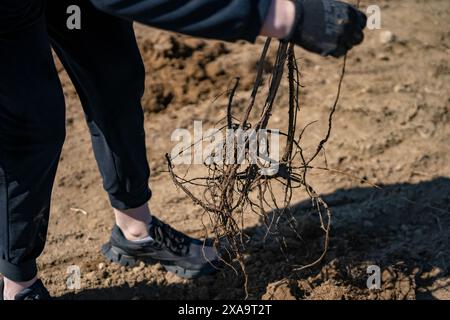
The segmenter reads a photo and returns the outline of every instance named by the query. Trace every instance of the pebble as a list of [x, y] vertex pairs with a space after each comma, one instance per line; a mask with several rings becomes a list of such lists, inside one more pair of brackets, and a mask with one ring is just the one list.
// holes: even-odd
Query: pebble
[[90, 272], [86, 274], [85, 273], [85, 277], [87, 280], [91, 280], [92, 281], [96, 279], [96, 274], [93, 270], [92, 272]]
[[143, 282], [145, 279], [143, 275], [141, 274], [139, 274], [136, 279], [137, 282]]
[[398, 84], [394, 86], [393, 90], [397, 93], [403, 93], [412, 92], [413, 90], [413, 88], [408, 84]]
[[380, 32], [379, 39], [380, 43], [384, 44], [388, 44], [394, 42], [396, 39], [396, 37], [394, 33], [388, 30], [387, 30]]
[[109, 275], [107, 271], [105, 270], [103, 270], [103, 271], [99, 273], [99, 277], [100, 279], [104, 279], [108, 278]]
[[390, 59], [389, 55], [388, 55], [384, 53], [381, 53], [377, 55], [377, 59], [383, 61], [389, 61]]
[[139, 273], [144, 269], [138, 266], [136, 268], [135, 266], [132, 270], [133, 273]]
[[99, 263], [98, 265], [98, 269], [101, 270], [105, 268], [105, 263], [101, 262], [103, 263]]
[[393, 91], [397, 93], [402, 91], [403, 89], [403, 85], [399, 84], [398, 84], [394, 86]]
[[421, 276], [422, 279], [426, 280], [435, 278], [440, 275], [444, 273], [444, 272], [441, 268], [437, 267], [433, 267], [431, 271], [428, 272], [424, 272]]

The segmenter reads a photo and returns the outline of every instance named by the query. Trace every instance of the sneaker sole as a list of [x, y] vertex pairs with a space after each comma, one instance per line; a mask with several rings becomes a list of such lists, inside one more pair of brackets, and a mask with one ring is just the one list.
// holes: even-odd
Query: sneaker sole
[[142, 261], [146, 264], [153, 264], [160, 263], [164, 267], [166, 271], [171, 272], [182, 278], [189, 279], [193, 279], [212, 274], [218, 271], [218, 267], [215, 267], [209, 264], [204, 266], [204, 268], [200, 269], [190, 269], [175, 265], [165, 264], [164, 261], [159, 261], [147, 256], [141, 256], [137, 257], [128, 255], [126, 252], [119, 248], [111, 245], [112, 244], [108, 243], [103, 245], [101, 251], [108, 261], [114, 263], [127, 267], [133, 267], [137, 265]]

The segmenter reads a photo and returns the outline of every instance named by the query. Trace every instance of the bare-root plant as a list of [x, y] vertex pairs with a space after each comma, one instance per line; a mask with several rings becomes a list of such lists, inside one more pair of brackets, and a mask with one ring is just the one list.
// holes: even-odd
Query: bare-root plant
[[[308, 125], [297, 131], [296, 125], [301, 109], [299, 98], [301, 93], [300, 74], [293, 44], [279, 42], [273, 68], [269, 78], [267, 95], [261, 107], [255, 108], [255, 102], [264, 78], [264, 69], [272, 39], [267, 39], [262, 51], [257, 70], [253, 88], [244, 111], [238, 116], [233, 111], [234, 99], [239, 83], [239, 78], [235, 81], [229, 95], [227, 114], [219, 130], [225, 131], [226, 142], [220, 155], [214, 154], [216, 160], [206, 159], [204, 163], [204, 176], [187, 178], [187, 174], [179, 173], [173, 163], [173, 156], [167, 155], [168, 169], [175, 185], [191, 198], [195, 205], [200, 206], [209, 217], [214, 237], [219, 244], [220, 239], [226, 239], [228, 251], [239, 263], [244, 275], [246, 291], [248, 278], [245, 269], [244, 256], [247, 240], [244, 230], [244, 218], [246, 213], [252, 212], [260, 216], [266, 227], [266, 235], [275, 235], [281, 247], [285, 246], [283, 236], [278, 230], [280, 220], [283, 216], [295, 234], [300, 238], [290, 204], [295, 190], [303, 190], [310, 198], [324, 235], [323, 252], [310, 263], [305, 265], [294, 265], [293, 270], [299, 271], [317, 264], [325, 255], [328, 247], [332, 213], [330, 208], [309, 183], [308, 172], [312, 169], [330, 170], [326, 167], [313, 167], [312, 163], [322, 152], [331, 134], [334, 113], [338, 104], [342, 82], [345, 72], [346, 56], [344, 59], [336, 95], [328, 116], [328, 124], [325, 134], [308, 158], [302, 148], [302, 138]], [[281, 83], [286, 77], [288, 82], [288, 119], [286, 131], [278, 134], [283, 137], [283, 147], [280, 153], [279, 160], [275, 163], [259, 154], [261, 145], [266, 144], [265, 148], [270, 148], [269, 138], [257, 139], [256, 157], [257, 161], [235, 161], [241, 157], [246, 158], [252, 151], [251, 132], [258, 132], [264, 129], [269, 134], [275, 134], [268, 126], [275, 104], [275, 100]], [[277, 196], [276, 190], [282, 190], [282, 196]], [[244, 143], [238, 141], [244, 135]], [[250, 122], [251, 114], [256, 121]], [[229, 161], [230, 152], [234, 161]], [[192, 190], [202, 190], [197, 193]]]

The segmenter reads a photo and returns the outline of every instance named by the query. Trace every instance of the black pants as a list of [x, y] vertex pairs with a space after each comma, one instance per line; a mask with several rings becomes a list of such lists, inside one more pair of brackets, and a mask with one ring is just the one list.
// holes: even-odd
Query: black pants
[[74, 1], [58, 0], [41, 1], [32, 0], [37, 10], [13, 10], [27, 5], [31, 0], [5, 0], [11, 4], [8, 10], [0, 10], [0, 28], [5, 25], [8, 30], [0, 30], [0, 273], [15, 281], [27, 281], [36, 275], [36, 259], [44, 248], [48, 224], [51, 192], [65, 134], [65, 107], [64, 98], [51, 53], [51, 45], [63, 63], [80, 97], [90, 131], [96, 159], [103, 178], [104, 188], [108, 193], [113, 207], [120, 209], [137, 207], [148, 201], [151, 195], [148, 185], [149, 169], [147, 164], [142, 110], [140, 100], [143, 93], [145, 72], [133, 32], [132, 23], [100, 12], [87, 1], [75, 1], [82, 9], [82, 30], [68, 30], [66, 26], [67, 8]]

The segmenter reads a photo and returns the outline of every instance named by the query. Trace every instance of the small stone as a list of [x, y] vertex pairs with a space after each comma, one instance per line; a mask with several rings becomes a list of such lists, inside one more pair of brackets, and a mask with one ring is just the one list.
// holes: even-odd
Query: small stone
[[411, 273], [416, 276], [420, 275], [421, 271], [422, 270], [418, 267], [417, 267], [413, 268], [413, 269]]
[[296, 300], [295, 296], [292, 293], [288, 284], [286, 283], [278, 284], [280, 283], [270, 283], [266, 289], [266, 293], [262, 296], [261, 300]]
[[398, 93], [403, 92], [407, 92], [408, 90], [408, 86], [407, 86], [403, 84], [396, 84], [393, 89], [394, 92]]
[[93, 270], [92, 272], [87, 273], [85, 276], [86, 279], [92, 281], [96, 279], [96, 274]]
[[444, 272], [441, 268], [437, 267], [433, 267], [431, 271], [423, 273], [421, 277], [421, 278], [426, 280], [431, 279], [438, 277], [438, 276], [443, 274]]
[[104, 270], [100, 272], [99, 277], [102, 279], [106, 279], [109, 275], [107, 271], [105, 270]]
[[427, 139], [433, 136], [436, 130], [436, 126], [431, 122], [427, 122], [429, 123], [424, 123], [418, 130], [419, 135], [423, 138], [426, 139]]
[[98, 265], [98, 269], [100, 270], [103, 270], [105, 267], [105, 263], [101, 262], [103, 263], [99, 263]]
[[141, 274], [139, 274], [136, 279], [137, 282], [143, 282], [145, 279], [143, 275]]
[[384, 53], [381, 53], [377, 55], [377, 59], [383, 61], [389, 61], [390, 59], [389, 55], [388, 55]]
[[138, 266], [137, 266], [133, 268], [132, 271], [134, 273], [140, 273], [141, 272], [143, 268], [142, 268]]
[[388, 44], [393, 42], [396, 40], [396, 36], [391, 31], [387, 30], [380, 32], [380, 34], [379, 39], [380, 43], [384, 44]]

